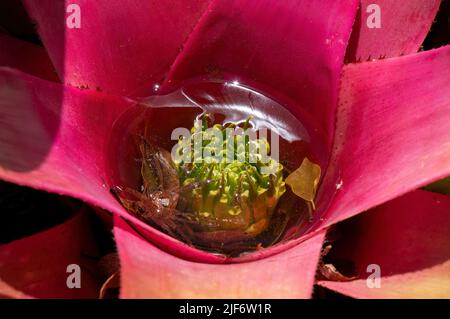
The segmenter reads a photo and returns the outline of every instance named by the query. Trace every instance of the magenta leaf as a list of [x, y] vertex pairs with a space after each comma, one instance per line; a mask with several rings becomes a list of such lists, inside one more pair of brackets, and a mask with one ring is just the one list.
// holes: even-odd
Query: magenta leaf
[[[134, 1], [125, 3], [119, 0], [76, 0], [70, 2], [62, 0], [25, 0], [25, 4], [31, 17], [37, 21], [39, 33], [48, 51], [63, 82], [73, 86], [105, 91], [119, 95], [150, 95], [154, 84], [160, 83], [191, 30], [210, 1], [206, 0], [176, 1]], [[66, 11], [69, 5], [78, 5], [80, 16], [80, 27], [69, 28], [66, 23], [70, 16]], [[76, 13], [71, 8], [70, 13]]]
[[[450, 249], [448, 244], [450, 240], [450, 200], [448, 196], [418, 190], [391, 201], [349, 221], [346, 230], [342, 235], [343, 241], [331, 250], [337, 258], [352, 262], [361, 278], [348, 282], [319, 281], [320, 285], [347, 295], [360, 298], [450, 298]], [[379, 266], [381, 276], [380, 287], [376, 288], [374, 280], [375, 268], [367, 268], [371, 265]]]
[[337, 118], [336, 137], [331, 162], [318, 196], [335, 194], [330, 206], [321, 208], [327, 210], [324, 221], [320, 221], [315, 225], [319, 228], [325, 227], [363, 211], [450, 174], [450, 90], [450, 45], [439, 49], [408, 56], [381, 61], [349, 65], [344, 68]]
[[143, 239], [125, 222], [116, 216], [114, 232], [121, 262], [121, 298], [309, 298], [311, 294], [317, 265], [324, 236], [323, 232], [295, 247], [278, 255], [249, 263], [239, 263], [222, 265], [191, 262], [173, 256], [157, 248]]
[[375, 59], [388, 58], [417, 52], [430, 29], [440, 5], [441, 0], [410, 0], [406, 3], [401, 1], [391, 0], [380, 0], [376, 1], [368, 0], [361, 0], [360, 9], [358, 13], [352, 33], [347, 51], [346, 58], [347, 62], [364, 61]]

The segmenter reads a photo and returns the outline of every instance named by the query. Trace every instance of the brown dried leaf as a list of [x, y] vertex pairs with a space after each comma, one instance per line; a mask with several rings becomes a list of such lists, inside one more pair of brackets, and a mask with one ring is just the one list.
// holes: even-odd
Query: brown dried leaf
[[337, 270], [333, 264], [326, 264], [323, 263], [319, 264], [318, 270], [321, 276], [325, 279], [333, 281], [337, 281], [342, 282], [354, 280], [358, 276], [348, 277], [342, 274]]
[[324, 247], [323, 248], [321, 252], [320, 259], [320, 261], [318, 267], [318, 273], [322, 280], [323, 279], [342, 282], [354, 280], [354, 279], [358, 278], [357, 276], [349, 277], [346, 276], [340, 273], [333, 264], [329, 263], [324, 263], [323, 259], [326, 257], [331, 250], [332, 249], [332, 245], [328, 245]]
[[171, 154], [167, 150], [151, 144], [143, 138], [142, 139], [140, 145], [140, 149], [142, 156], [141, 174], [143, 179], [144, 193], [148, 196], [155, 191], [179, 189], [179, 180], [177, 171], [171, 157]]
[[117, 272], [108, 277], [107, 279], [103, 284], [100, 289], [99, 294], [99, 298], [102, 299], [114, 298], [117, 297], [113, 290], [114, 289], [118, 290], [120, 287], [120, 274], [121, 273]]

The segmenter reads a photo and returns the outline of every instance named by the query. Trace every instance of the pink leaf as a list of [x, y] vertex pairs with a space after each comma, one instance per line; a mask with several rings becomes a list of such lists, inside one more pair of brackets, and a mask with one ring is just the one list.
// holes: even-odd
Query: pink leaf
[[[450, 174], [450, 85], [450, 45], [440, 49], [388, 60], [350, 65], [344, 68], [340, 98], [337, 117], [336, 136], [331, 162], [318, 195], [322, 196], [322, 209], [326, 209], [325, 221], [317, 221], [316, 228], [326, 227], [426, 184]], [[336, 193], [329, 207], [323, 207], [329, 202], [324, 198]]]
[[160, 250], [140, 237], [135, 231], [120, 218], [116, 217], [114, 231], [121, 262], [121, 298], [310, 298], [317, 264], [324, 236], [323, 232], [290, 250], [275, 256], [249, 263], [243, 263], [220, 265], [197, 263], [180, 259]]
[[[440, 5], [441, 0], [410, 0], [406, 3], [401, 1], [393, 0], [380, 0], [376, 1], [368, 0], [361, 0], [361, 4], [352, 33], [347, 51], [346, 60], [351, 62], [393, 57], [417, 52], [430, 29]], [[375, 15], [379, 13], [379, 25], [376, 24], [378, 18]]]
[[[41, 37], [64, 83], [79, 87], [86, 87], [120, 95], [151, 95], [152, 86], [162, 81], [176, 55], [193, 27], [208, 4], [210, 0], [172, 1], [128, 1], [126, 5], [121, 0], [56, 0], [26, 0], [25, 4], [29, 13], [37, 22]], [[70, 28], [65, 22], [74, 20], [78, 11], [72, 5], [78, 5], [80, 21], [79, 28], [73, 23]]]
[[[349, 221], [346, 227], [347, 231], [343, 233], [343, 243], [338, 241], [332, 251], [337, 259], [352, 261], [361, 279], [347, 282], [320, 281], [320, 285], [353, 297], [364, 298], [450, 298], [450, 292], [450, 198], [444, 195], [431, 193], [424, 191], [415, 191], [380, 206]], [[379, 265], [381, 272], [380, 288], [375, 287], [371, 277], [367, 286], [367, 277], [374, 274], [374, 270], [367, 271], [367, 267], [372, 264]]]

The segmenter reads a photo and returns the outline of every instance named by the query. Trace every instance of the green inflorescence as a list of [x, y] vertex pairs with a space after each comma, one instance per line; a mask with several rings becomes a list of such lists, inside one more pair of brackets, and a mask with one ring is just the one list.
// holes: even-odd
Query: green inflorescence
[[[235, 230], [244, 231], [247, 235], [256, 236], [267, 228], [278, 201], [285, 191], [285, 184], [282, 173], [284, 167], [274, 159], [263, 155], [269, 153], [270, 149], [269, 142], [264, 138], [250, 138], [249, 119], [242, 125], [234, 123], [228, 123], [224, 125], [216, 124], [209, 127], [209, 115], [204, 115], [201, 120], [197, 120], [191, 130], [191, 134], [180, 138], [175, 149], [177, 155], [175, 161], [179, 176], [181, 185], [186, 186], [196, 183], [200, 183], [200, 187], [192, 188], [187, 196], [191, 207], [200, 220], [209, 221], [213, 219], [215, 223], [205, 222], [204, 227], [206, 231], [221, 230]], [[231, 134], [240, 128], [243, 134]]]

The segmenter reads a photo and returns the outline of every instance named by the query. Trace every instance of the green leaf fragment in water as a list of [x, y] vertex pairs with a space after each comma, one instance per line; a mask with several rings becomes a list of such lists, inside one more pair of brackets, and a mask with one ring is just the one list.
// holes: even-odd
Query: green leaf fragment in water
[[287, 185], [289, 185], [295, 195], [296, 195], [303, 199], [310, 204], [311, 204], [313, 209], [315, 209], [315, 205], [314, 201], [321, 175], [321, 170], [320, 166], [312, 162], [307, 158], [305, 157], [302, 163], [299, 168], [298, 168], [287, 177], [285, 181]]

